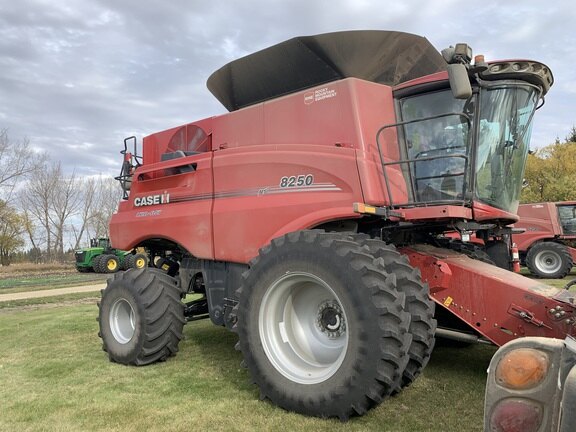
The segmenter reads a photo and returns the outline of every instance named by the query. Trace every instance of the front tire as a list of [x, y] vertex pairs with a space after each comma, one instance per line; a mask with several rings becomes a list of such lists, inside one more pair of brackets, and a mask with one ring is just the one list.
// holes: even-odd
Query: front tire
[[238, 321], [236, 326], [244, 359], [253, 380], [260, 388], [261, 396], [286, 409], [308, 415], [345, 419], [354, 414], [362, 415], [397, 389], [408, 360], [407, 351], [412, 339], [408, 332], [410, 317], [404, 310], [405, 295], [396, 289], [396, 281], [368, 251], [346, 237], [315, 231], [304, 231], [290, 234], [272, 241], [271, 245], [264, 247], [243, 276], [243, 283], [238, 291], [239, 303], [235, 308]]
[[531, 274], [541, 278], [560, 279], [565, 277], [571, 270], [573, 266], [572, 258], [566, 247], [562, 244], [551, 242], [542, 242], [536, 244], [529, 249], [526, 258], [526, 264]]
[[93, 258], [91, 263], [93, 271], [96, 273], [103, 273], [103, 272], [100, 267], [102, 258], [105, 256], [103, 255], [97, 255], [97, 256]]
[[427, 284], [422, 282], [419, 270], [411, 266], [407, 257], [399, 253], [394, 246], [377, 239], [372, 239], [363, 235], [352, 236], [359, 244], [367, 247], [375, 258], [382, 258], [386, 272], [396, 275], [396, 287], [406, 295], [405, 309], [411, 316], [409, 331], [412, 336], [412, 342], [408, 351], [409, 361], [402, 377], [401, 388], [410, 385], [427, 365], [435, 345], [435, 334], [437, 323], [434, 318], [435, 304], [429, 297], [429, 289]]
[[103, 348], [107, 353], [111, 361], [123, 364], [139, 366], [165, 360], [169, 357], [176, 354], [184, 325], [184, 305], [181, 301], [181, 292], [175, 279], [156, 269], [142, 269], [117, 273], [108, 283], [107, 288], [102, 291], [102, 298], [99, 304], [99, 334], [103, 342]]

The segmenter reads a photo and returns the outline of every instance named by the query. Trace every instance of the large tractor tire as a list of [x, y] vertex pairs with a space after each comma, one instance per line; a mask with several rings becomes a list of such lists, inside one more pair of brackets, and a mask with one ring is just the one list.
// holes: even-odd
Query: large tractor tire
[[104, 256], [105, 255], [98, 255], [92, 259], [92, 268], [94, 272], [99, 273], [103, 273], [103, 272], [100, 267], [101, 265], [101, 261]]
[[406, 294], [406, 302], [405, 309], [411, 316], [409, 331], [412, 336], [412, 342], [408, 351], [409, 361], [402, 378], [401, 387], [405, 387], [412, 383], [428, 363], [434, 347], [435, 341], [436, 322], [434, 318], [435, 304], [429, 297], [429, 289], [427, 284], [422, 282], [419, 270], [411, 266], [407, 257], [399, 253], [394, 246], [377, 239], [371, 239], [362, 235], [353, 236], [359, 244], [366, 246], [374, 257], [382, 259], [386, 272], [395, 275], [397, 289]]
[[115, 273], [120, 270], [120, 262], [117, 256], [112, 254], [107, 254], [102, 256], [99, 263], [100, 273]]
[[102, 298], [99, 304], [99, 334], [103, 342], [103, 348], [107, 353], [111, 361], [123, 364], [140, 366], [164, 360], [176, 354], [185, 322], [184, 315], [184, 305], [181, 301], [181, 293], [176, 280], [157, 269], [148, 268], [117, 273], [102, 292]]
[[405, 295], [397, 289], [397, 277], [386, 272], [381, 260], [376, 260], [368, 250], [349, 238], [319, 231], [303, 231], [280, 237], [262, 249], [243, 276], [242, 285], [237, 292], [239, 302], [234, 309], [237, 319], [235, 327], [239, 336], [239, 346], [252, 379], [259, 386], [262, 397], [287, 410], [320, 417], [338, 417], [343, 421], [355, 414], [362, 415], [397, 389], [409, 359], [407, 352], [412, 339], [409, 333], [410, 315], [404, 311]]
[[563, 244], [552, 242], [542, 242], [536, 244], [529, 249], [526, 256], [526, 264], [531, 274], [541, 278], [560, 279], [565, 277], [571, 270], [574, 264], [571, 256], [567, 248]]
[[127, 270], [134, 267], [133, 266], [134, 255], [130, 254], [128, 254], [124, 256], [122, 264], [122, 268], [125, 270]]

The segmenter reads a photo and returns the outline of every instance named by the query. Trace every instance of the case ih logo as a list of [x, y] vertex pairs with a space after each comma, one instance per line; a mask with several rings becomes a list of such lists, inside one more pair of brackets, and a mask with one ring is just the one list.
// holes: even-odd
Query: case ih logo
[[304, 95], [304, 103], [307, 105], [311, 104], [315, 102], [334, 97], [338, 94], [335, 89], [331, 89], [327, 87], [325, 87], [314, 91], [306, 92]]
[[165, 192], [165, 193], [161, 194], [151, 195], [140, 197], [136, 197], [134, 200], [134, 206], [138, 207], [164, 204], [168, 204], [170, 202], [170, 198], [169, 194]]

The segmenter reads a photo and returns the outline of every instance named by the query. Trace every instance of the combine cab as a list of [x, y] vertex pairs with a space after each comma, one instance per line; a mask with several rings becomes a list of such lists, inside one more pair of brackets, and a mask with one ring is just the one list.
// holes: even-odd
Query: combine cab
[[[499, 344], [527, 335], [557, 337], [575, 333], [574, 296], [493, 266], [486, 252], [465, 241], [472, 235], [484, 240], [509, 237], [516, 215], [534, 113], [554, 81], [547, 66], [530, 60], [486, 61], [463, 43], [439, 53], [422, 37], [399, 32], [355, 31], [296, 38], [234, 61], [209, 77], [208, 88], [231, 111], [144, 137], [142, 153], [125, 143], [120, 181], [126, 195], [110, 223], [112, 242], [123, 249], [146, 248], [155, 267], [118, 273], [103, 292], [99, 315], [101, 338], [111, 361], [142, 366], [176, 354], [185, 322], [206, 318], [237, 333], [244, 362], [263, 397], [290, 411], [322, 417], [361, 415], [413, 381], [427, 364], [437, 336]], [[180, 300], [189, 292], [201, 297], [185, 304]], [[458, 231], [458, 239], [447, 240], [445, 233]]]

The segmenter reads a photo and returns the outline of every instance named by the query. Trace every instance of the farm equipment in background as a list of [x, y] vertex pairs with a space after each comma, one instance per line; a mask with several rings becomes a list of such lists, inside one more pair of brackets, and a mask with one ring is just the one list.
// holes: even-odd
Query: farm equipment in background
[[[468, 238], [497, 239], [512, 234], [528, 151], [532, 118], [554, 80], [547, 66], [532, 60], [486, 61], [463, 43], [439, 52], [424, 38], [404, 33], [380, 31], [351, 31], [295, 38], [234, 61], [212, 74], [207, 87], [232, 112], [145, 136], [141, 154], [125, 140], [119, 180], [125, 195], [109, 225], [114, 245], [126, 249], [145, 247], [154, 266], [117, 273], [103, 292], [99, 308], [100, 337], [111, 362], [142, 366], [176, 355], [185, 322], [206, 318], [239, 334], [237, 347], [261, 396], [286, 409], [308, 415], [345, 419], [365, 412], [415, 380], [429, 360], [437, 335], [467, 342], [504, 343], [523, 336], [563, 337], [576, 332], [574, 295], [496, 267], [485, 250], [465, 242]], [[443, 234], [455, 231], [460, 239], [447, 240]], [[189, 293], [200, 297], [185, 304], [182, 300]]]
[[146, 255], [141, 253], [133, 253], [129, 251], [118, 250], [112, 247], [108, 238], [94, 238], [90, 240], [90, 247], [81, 249], [75, 251], [76, 269], [80, 272], [88, 272], [93, 271], [97, 273], [114, 273], [122, 269], [126, 270], [132, 268], [140, 269], [146, 267], [148, 263]]
[[573, 247], [576, 241], [576, 201], [568, 202], [554, 202], [523, 204], [519, 206], [518, 213], [520, 219], [514, 226], [523, 229], [523, 233], [513, 234], [513, 240], [518, 246], [520, 257], [533, 275], [543, 278], [563, 278], [570, 272], [576, 261], [576, 248]]

